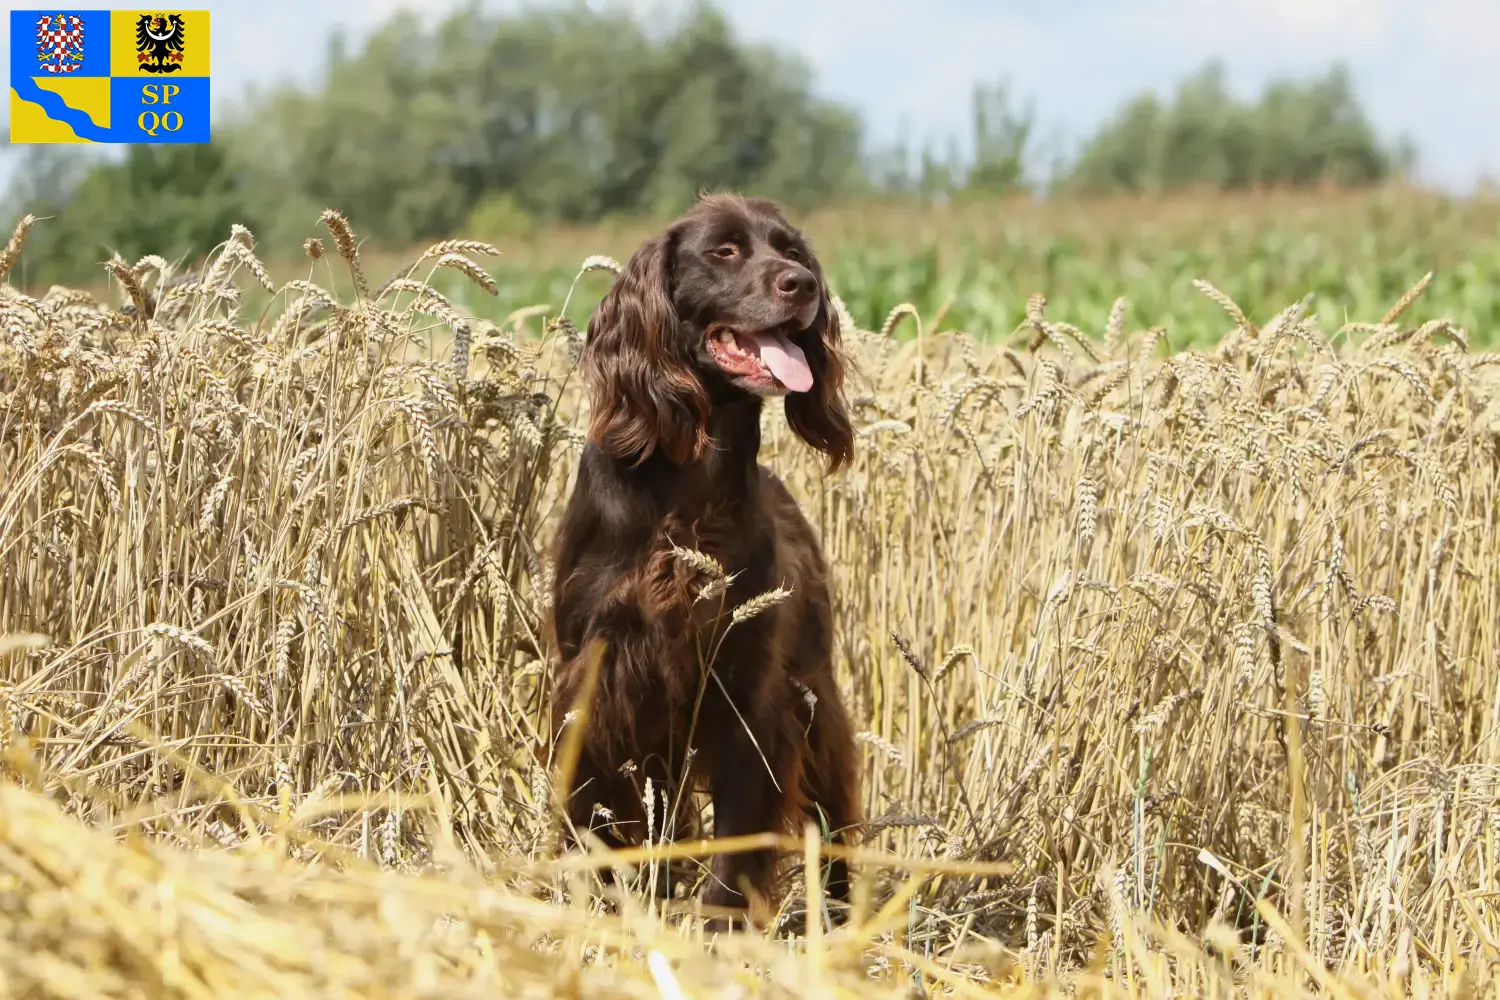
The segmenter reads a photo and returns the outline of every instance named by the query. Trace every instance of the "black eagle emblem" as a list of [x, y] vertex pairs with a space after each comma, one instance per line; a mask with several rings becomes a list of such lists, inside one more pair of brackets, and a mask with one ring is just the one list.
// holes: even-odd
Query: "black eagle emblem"
[[136, 34], [137, 38], [138, 60], [141, 69], [150, 73], [173, 73], [182, 70], [184, 39], [184, 22], [179, 14], [160, 15], [142, 14], [138, 20]]

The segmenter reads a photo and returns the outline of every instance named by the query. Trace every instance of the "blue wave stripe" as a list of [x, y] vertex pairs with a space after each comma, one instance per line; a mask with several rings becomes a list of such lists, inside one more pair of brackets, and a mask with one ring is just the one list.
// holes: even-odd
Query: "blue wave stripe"
[[69, 125], [78, 137], [89, 141], [107, 143], [113, 141], [109, 129], [98, 127], [87, 114], [68, 106], [61, 95], [39, 87], [33, 77], [17, 75], [10, 82], [20, 99], [39, 105], [50, 119]]

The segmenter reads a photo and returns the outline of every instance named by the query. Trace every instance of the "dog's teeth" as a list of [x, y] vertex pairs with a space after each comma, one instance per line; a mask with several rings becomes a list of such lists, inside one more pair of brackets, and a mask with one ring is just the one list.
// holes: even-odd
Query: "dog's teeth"
[[730, 330], [724, 329], [719, 332], [718, 338], [721, 343], [728, 345], [732, 345], [734, 342], [734, 335]]

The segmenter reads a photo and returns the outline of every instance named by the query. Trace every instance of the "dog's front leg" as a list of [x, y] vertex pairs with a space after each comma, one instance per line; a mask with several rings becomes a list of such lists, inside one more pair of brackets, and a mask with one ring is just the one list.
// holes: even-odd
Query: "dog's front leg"
[[[709, 781], [714, 805], [714, 837], [723, 838], [784, 831], [788, 783], [798, 781], [796, 751], [777, 726], [753, 715], [738, 716], [731, 712], [716, 734]], [[747, 909], [758, 924], [769, 920], [772, 893], [776, 879], [777, 853], [773, 848], [715, 855], [711, 867], [711, 880], [704, 894], [704, 902], [715, 906]]]

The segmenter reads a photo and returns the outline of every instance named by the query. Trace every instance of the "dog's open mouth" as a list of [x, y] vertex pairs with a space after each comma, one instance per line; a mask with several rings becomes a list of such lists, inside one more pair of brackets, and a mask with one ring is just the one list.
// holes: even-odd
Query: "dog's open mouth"
[[793, 392], [806, 392], [813, 387], [813, 376], [803, 350], [790, 339], [791, 326], [785, 325], [760, 331], [742, 331], [714, 324], [708, 331], [707, 347], [713, 359], [726, 373], [739, 376], [753, 384], [782, 387]]

